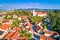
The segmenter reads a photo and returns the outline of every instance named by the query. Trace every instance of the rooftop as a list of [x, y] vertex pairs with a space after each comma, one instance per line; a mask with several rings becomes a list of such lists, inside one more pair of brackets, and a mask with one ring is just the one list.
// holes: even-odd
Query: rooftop
[[43, 14], [47, 14], [44, 12], [35, 12], [38, 14], [42, 15]]
[[6, 30], [9, 26], [9, 24], [5, 24], [1, 26], [0, 29]]

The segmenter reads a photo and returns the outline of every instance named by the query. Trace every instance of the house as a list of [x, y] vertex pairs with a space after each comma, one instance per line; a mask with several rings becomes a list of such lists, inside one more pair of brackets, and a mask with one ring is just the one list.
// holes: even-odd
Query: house
[[42, 34], [40, 34], [40, 40], [46, 40], [46, 37]]
[[4, 20], [3, 19], [2, 24], [9, 24], [9, 20]]
[[9, 31], [9, 24], [5, 24], [1, 26], [0, 29], [0, 38], [3, 38]]
[[16, 40], [19, 36], [19, 32], [17, 30], [11, 38], [12, 40]]
[[0, 17], [0, 23], [2, 23], [3, 17]]
[[36, 12], [36, 15], [39, 16], [47, 16], [47, 13], [43, 12]]
[[13, 22], [13, 20], [4, 20], [3, 19], [2, 24], [7, 24], [11, 25]]
[[47, 38], [46, 36], [46, 40], [56, 40], [48, 36]]
[[0, 12], [0, 16], [1, 14], [4, 18], [6, 16], [6, 12]]
[[30, 24], [30, 22], [25, 22], [23, 25], [25, 26], [26, 25]]
[[7, 39], [11, 39], [11, 37], [15, 34], [16, 30], [16, 27], [15, 27], [11, 30], [10, 31], [7, 35], [6, 34], [4, 38]]
[[2, 23], [3, 17], [1, 13], [0, 16], [0, 23]]
[[54, 34], [60, 35], [58, 33], [53, 31], [45, 30], [44, 32], [46, 33], [43, 35], [47, 36], [50, 36]]
[[35, 24], [36, 30], [39, 34], [40, 31], [42, 31], [43, 27], [41, 26], [42, 22], [38, 22], [38, 20]]
[[18, 18], [18, 16], [14, 14], [13, 13], [13, 18]]
[[34, 9], [33, 12], [33, 16], [47, 16], [47, 13], [45, 12], [36, 12]]
[[44, 28], [41, 26], [42, 22], [38, 22], [38, 20], [35, 24], [35, 25], [40, 27], [42, 29]]
[[0, 12], [0, 14], [6, 14], [6, 12]]
[[40, 34], [40, 40], [55, 40], [49, 36], [46, 36], [42, 34]]
[[19, 31], [22, 29], [19, 27], [17, 27], [16, 30]]
[[23, 19], [27, 19], [27, 16], [19, 16]]
[[9, 21], [10, 26], [13, 22], [13, 20], [9, 20]]
[[4, 38], [7, 39], [11, 40], [9, 39], [13, 40], [16, 40], [19, 36], [19, 31], [21, 30], [20, 27], [15, 27], [11, 30], [10, 31]]
[[23, 25], [25, 28], [27, 30], [31, 33], [33, 33], [33, 29], [32, 26], [29, 21], [26, 21]]
[[29, 22], [29, 19], [27, 18], [23, 21], [27, 22], [25, 21]]
[[17, 40], [26, 40], [26, 37], [24, 36], [20, 36], [22, 37], [18, 37]]
[[8, 33], [4, 38], [6, 39], [10, 39], [13, 35], [15, 32], [12, 31]]
[[21, 17], [18, 17], [18, 20], [21, 20]]
[[12, 35], [16, 32], [16, 27], [15, 27], [11, 30], [10, 31], [7, 35], [6, 34], [4, 38], [6, 39], [10, 39]]
[[19, 23], [19, 26], [22, 26], [23, 24], [24, 23]]

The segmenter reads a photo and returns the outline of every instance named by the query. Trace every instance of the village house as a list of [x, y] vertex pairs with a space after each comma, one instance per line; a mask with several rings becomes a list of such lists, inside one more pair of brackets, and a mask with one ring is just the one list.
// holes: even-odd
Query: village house
[[7, 24], [11, 25], [13, 22], [13, 20], [2, 20], [2, 24]]
[[18, 17], [18, 20], [21, 20], [21, 17]]
[[45, 12], [36, 12], [34, 9], [33, 12], [33, 16], [47, 16], [47, 13]]
[[12, 40], [16, 40], [19, 36], [19, 32], [17, 30], [11, 38]]
[[49, 36], [45, 36], [44, 34], [40, 34], [40, 40], [55, 40]]
[[6, 12], [0, 12], [0, 16], [1, 14], [3, 18], [4, 17], [6, 16]]
[[0, 16], [0, 23], [2, 23], [3, 17], [1, 13]]
[[9, 24], [9, 20], [2, 20], [2, 24]]
[[26, 16], [19, 16], [23, 19], [26, 19], [28, 17]]
[[46, 33], [43, 35], [47, 36], [50, 36], [54, 34], [60, 35], [58, 33], [53, 31], [45, 30], [44, 32]]
[[2, 23], [3, 17], [0, 17], [0, 23]]
[[9, 39], [14, 40], [18, 39], [20, 33], [18, 32], [21, 30], [20, 27], [15, 27], [11, 30], [10, 31], [7, 35], [5, 35], [4, 39], [11, 40]]
[[5, 24], [1, 26], [0, 29], [0, 39], [4, 37], [9, 31], [9, 24]]
[[0, 12], [0, 14], [6, 14], [6, 12]]
[[19, 36], [17, 40], [26, 40], [26, 37], [24, 36], [20, 37]]
[[19, 27], [23, 25], [23, 23], [19, 23]]
[[41, 32], [43, 28], [41, 25], [42, 23], [37, 21], [35, 24], [36, 30], [38, 33], [38, 35], [40, 31]]
[[42, 34], [40, 34], [40, 40], [46, 40], [46, 37]]
[[13, 18], [18, 18], [18, 16], [14, 14], [13, 13]]
[[17, 20], [22, 20], [23, 18], [23, 22], [20, 22], [19, 25], [20, 26], [24, 25], [28, 23], [29, 23], [29, 18], [28, 20], [27, 16], [21, 16], [17, 18], [19, 19]]
[[42, 29], [44, 28], [41, 26], [42, 22], [37, 21], [35, 24], [35, 25], [40, 27]]
[[24, 25], [25, 29], [29, 31], [31, 34], [33, 30], [32, 28], [32, 25], [28, 22], [24, 23]]

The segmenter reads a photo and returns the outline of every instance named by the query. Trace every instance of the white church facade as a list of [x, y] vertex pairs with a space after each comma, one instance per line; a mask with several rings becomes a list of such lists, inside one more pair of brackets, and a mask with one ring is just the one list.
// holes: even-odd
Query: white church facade
[[47, 13], [45, 12], [36, 12], [34, 9], [33, 12], [33, 16], [47, 16]]

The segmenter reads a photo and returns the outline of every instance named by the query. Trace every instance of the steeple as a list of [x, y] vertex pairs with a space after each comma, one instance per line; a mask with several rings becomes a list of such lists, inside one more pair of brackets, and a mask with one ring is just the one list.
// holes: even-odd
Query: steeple
[[33, 16], [36, 16], [36, 13], [34, 8], [33, 11]]

